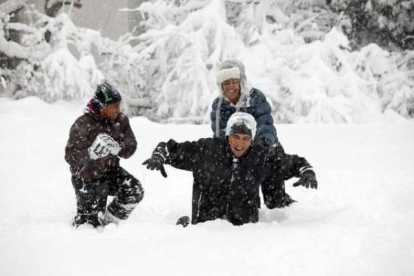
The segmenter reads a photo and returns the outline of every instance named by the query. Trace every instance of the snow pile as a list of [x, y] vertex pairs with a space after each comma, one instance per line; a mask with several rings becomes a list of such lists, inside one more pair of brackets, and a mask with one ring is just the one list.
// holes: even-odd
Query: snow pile
[[292, 187], [293, 180], [286, 184], [287, 191], [297, 202], [287, 209], [270, 210], [262, 206], [259, 223], [236, 228], [225, 221], [215, 221], [184, 228], [174, 225], [179, 216], [190, 215], [192, 180], [190, 173], [166, 167], [168, 178], [164, 178], [157, 172], [147, 170], [141, 165], [158, 143], [174, 137], [178, 142], [212, 136], [209, 125], [170, 125], [153, 123], [144, 118], [131, 118], [131, 125], [139, 142], [138, 151], [131, 159], [121, 161], [123, 167], [136, 176], [142, 183], [146, 193], [144, 199], [128, 220], [116, 227], [110, 226], [100, 232], [86, 226], [75, 230], [70, 226], [75, 210], [75, 195], [71, 185], [68, 165], [64, 160], [64, 150], [71, 124], [82, 112], [85, 102], [47, 104], [36, 98], [30, 97], [17, 101], [0, 98], [0, 153], [0, 211], [0, 275], [90, 275], [299, 275], [361, 275], [414, 275], [414, 239], [414, 204], [412, 197], [414, 190], [414, 128], [412, 122], [367, 125], [322, 125], [318, 124], [276, 125], [286, 152], [303, 155], [315, 168], [319, 184], [318, 191]]

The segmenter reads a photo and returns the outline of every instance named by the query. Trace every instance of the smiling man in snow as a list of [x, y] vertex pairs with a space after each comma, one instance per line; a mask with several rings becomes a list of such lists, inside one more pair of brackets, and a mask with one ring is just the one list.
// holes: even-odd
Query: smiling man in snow
[[[143, 188], [138, 180], [119, 165], [120, 158], [129, 158], [134, 154], [137, 144], [135, 137], [129, 123], [128, 117], [120, 111], [121, 94], [106, 81], [97, 86], [94, 98], [90, 100], [84, 114], [77, 119], [71, 128], [66, 148], [65, 160], [69, 163], [72, 176], [72, 183], [75, 190], [77, 202], [77, 213], [72, 224], [76, 227], [82, 224], [90, 224], [95, 227], [112, 223], [117, 223], [121, 220], [126, 220], [133, 210], [142, 199], [144, 194]], [[106, 209], [108, 195], [114, 196], [113, 200]]]
[[[302, 185], [308, 188], [317, 188], [317, 182], [312, 168], [305, 159], [296, 155], [289, 155], [267, 148], [260, 144], [252, 144], [256, 131], [256, 121], [250, 114], [238, 112], [233, 114], [227, 123], [226, 134], [227, 139], [207, 138], [192, 142], [177, 143], [173, 140], [159, 143], [151, 157], [143, 163], [150, 170], [160, 170], [163, 176], [167, 176], [165, 171], [164, 164], [168, 164], [176, 168], [193, 172], [194, 181], [193, 186], [192, 213], [192, 224], [218, 219], [225, 219], [235, 225], [241, 225], [247, 223], [254, 223], [258, 221], [258, 209], [260, 208], [259, 189], [261, 185], [269, 185], [282, 173], [286, 180], [294, 176], [301, 178], [294, 186]], [[293, 201], [288, 201], [283, 207], [288, 205]], [[180, 223], [186, 224], [183, 219]]]

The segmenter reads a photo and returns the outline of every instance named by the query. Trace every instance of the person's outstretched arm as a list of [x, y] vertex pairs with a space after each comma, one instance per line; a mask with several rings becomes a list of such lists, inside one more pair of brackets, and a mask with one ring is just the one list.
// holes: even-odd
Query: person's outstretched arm
[[159, 170], [164, 177], [167, 177], [164, 166], [166, 164], [170, 165], [178, 169], [193, 171], [198, 166], [199, 162], [203, 155], [203, 151], [205, 147], [206, 143], [208, 139], [201, 139], [197, 141], [193, 142], [188, 142], [179, 143], [172, 139], [167, 142], [160, 142], [154, 150], [151, 157], [144, 162], [143, 165], [146, 165], [148, 169], [155, 170], [153, 169]]
[[317, 189], [317, 182], [315, 173], [312, 167], [306, 159], [297, 155], [293, 155], [287, 154], [275, 147], [268, 157], [269, 161], [272, 163], [271, 170], [271, 175], [277, 175], [278, 177], [282, 177], [286, 180], [290, 179], [293, 177], [301, 178], [292, 186], [296, 187], [301, 185], [307, 188], [313, 188]]

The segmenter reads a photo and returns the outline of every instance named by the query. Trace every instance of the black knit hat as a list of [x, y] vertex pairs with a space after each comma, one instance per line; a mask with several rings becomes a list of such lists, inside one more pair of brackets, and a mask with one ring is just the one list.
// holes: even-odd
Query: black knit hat
[[252, 139], [254, 139], [256, 134], [257, 124], [254, 117], [251, 115], [247, 113], [241, 112], [235, 112], [229, 119], [227, 123], [226, 132], [226, 136], [229, 136], [233, 134], [238, 133], [249, 135]]
[[251, 137], [253, 136], [252, 133], [251, 129], [250, 129], [245, 125], [247, 124], [241, 123], [234, 123], [230, 128], [229, 135], [231, 135], [237, 133], [243, 134], [247, 135]]
[[96, 102], [99, 106], [101, 108], [108, 106], [108, 105], [120, 102], [122, 98], [118, 90], [113, 87], [112, 86], [108, 81], [104, 80], [102, 83], [98, 84], [96, 90], [94, 98]]

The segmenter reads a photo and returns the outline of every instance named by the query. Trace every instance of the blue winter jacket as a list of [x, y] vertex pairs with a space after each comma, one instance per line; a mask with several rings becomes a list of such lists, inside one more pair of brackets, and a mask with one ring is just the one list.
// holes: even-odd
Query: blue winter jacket
[[[272, 144], [278, 143], [277, 133], [273, 124], [274, 122], [271, 113], [271, 108], [264, 94], [259, 90], [255, 88], [252, 88], [249, 95], [241, 99], [242, 103], [237, 107], [233, 105], [227, 100], [223, 99], [223, 97], [218, 97], [213, 101], [212, 110], [210, 114], [211, 122], [211, 126], [215, 137], [225, 138], [225, 131], [227, 123], [231, 115], [237, 111], [249, 113], [256, 119], [257, 125], [257, 130], [254, 142], [256, 143], [262, 141], [264, 137]], [[219, 135], [217, 135], [216, 127], [217, 123], [217, 117], [219, 121]]]

